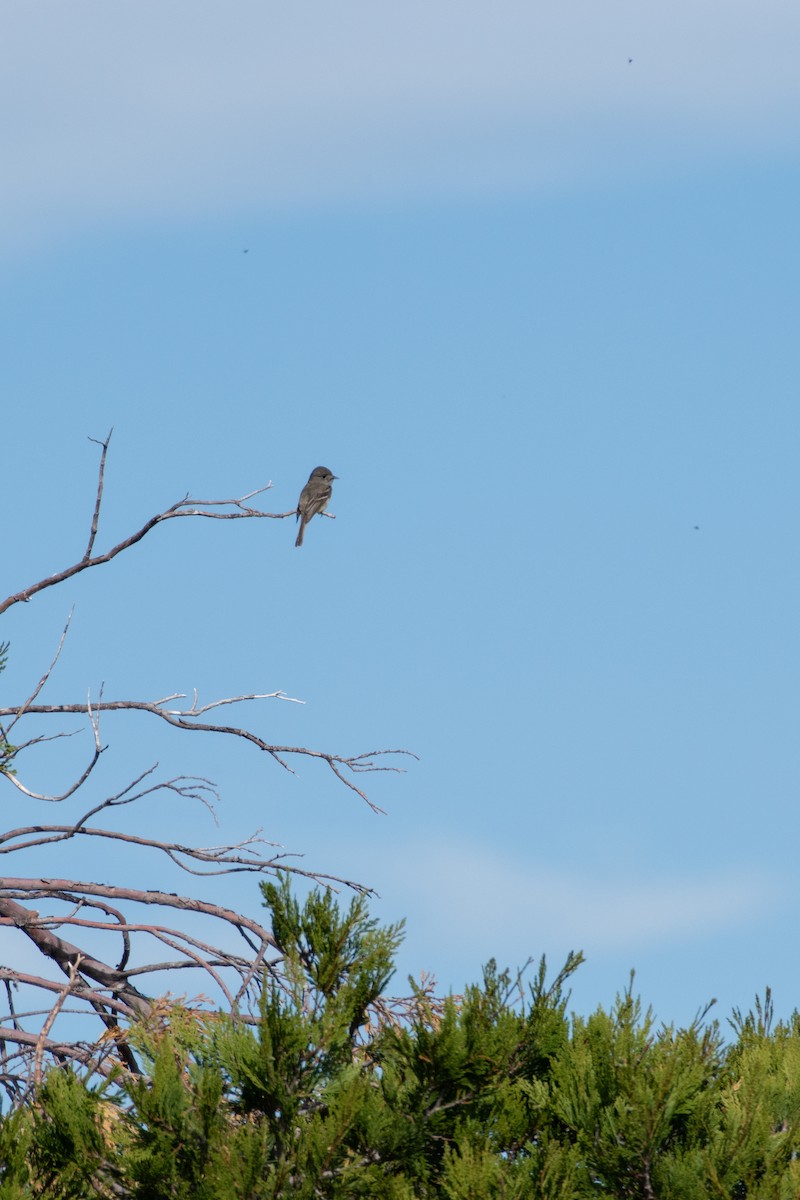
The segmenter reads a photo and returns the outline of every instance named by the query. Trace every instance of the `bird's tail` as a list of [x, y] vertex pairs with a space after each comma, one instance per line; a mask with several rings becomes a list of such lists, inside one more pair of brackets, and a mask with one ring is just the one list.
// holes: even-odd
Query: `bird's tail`
[[303, 542], [304, 529], [306, 523], [305, 518], [301, 518], [299, 529], [295, 543], [295, 547], [302, 546]]

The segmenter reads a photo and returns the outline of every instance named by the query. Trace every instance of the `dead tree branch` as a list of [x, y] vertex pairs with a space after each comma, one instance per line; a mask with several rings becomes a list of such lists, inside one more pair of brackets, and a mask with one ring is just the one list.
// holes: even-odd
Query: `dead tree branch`
[[[57, 585], [85, 570], [111, 561], [119, 554], [137, 544], [157, 525], [178, 517], [200, 517], [212, 519], [227, 519], [259, 518], [280, 519], [295, 516], [295, 509], [285, 513], [270, 513], [247, 505], [248, 501], [272, 488], [271, 482], [240, 497], [216, 500], [192, 499], [188, 494], [161, 512], [151, 517], [135, 532], [105, 552], [97, 555], [92, 554], [97, 534], [104, 484], [106, 458], [111, 436], [111, 431], [103, 442], [92, 439], [102, 447], [95, 502], [87, 550], [80, 560], [10, 596], [0, 603], [0, 615], [17, 603], [29, 601], [33, 596], [47, 588]], [[224, 511], [203, 511], [207, 509], [220, 509]]]
[[37, 1040], [34, 1058], [33, 1082], [34, 1087], [38, 1087], [42, 1079], [42, 1063], [45, 1046], [49, 1038], [50, 1031], [70, 992], [74, 988], [82, 959], [80, 955], [70, 967], [68, 980], [59, 993], [42, 1027]]
[[[89, 702], [85, 704], [61, 704], [47, 705], [26, 703], [20, 708], [0, 706], [0, 719], [12, 717], [9, 728], [22, 716], [82, 715], [88, 713], [90, 720], [99, 713], [142, 712], [152, 715], [179, 729], [226, 735], [248, 742], [267, 754], [282, 767], [294, 775], [294, 770], [287, 760], [290, 756], [311, 758], [326, 763], [341, 782], [360, 797], [374, 812], [384, 814], [384, 810], [372, 801], [344, 772], [353, 774], [375, 772], [402, 773], [403, 768], [374, 762], [377, 758], [393, 755], [417, 757], [407, 750], [378, 750], [353, 756], [344, 756], [300, 746], [270, 744], [247, 728], [201, 721], [196, 718], [220, 706], [266, 699], [277, 699], [303, 703], [279, 691], [266, 694], [251, 694], [217, 700], [198, 706], [196, 692], [192, 707], [182, 709], [165, 707], [177, 699], [183, 699], [186, 695], [177, 693], [156, 701], [140, 701], [130, 700]], [[81, 779], [88, 776], [101, 752], [97, 730], [94, 724], [96, 753]], [[19, 781], [8, 775], [10, 781], [24, 791]], [[36, 796], [40, 799], [58, 800], [64, 797]], [[77, 783], [64, 795], [69, 795], [77, 789]]]
[[[371, 890], [349, 879], [313, 870], [257, 830], [245, 838], [205, 847], [143, 831], [143, 827], [114, 828], [114, 815], [131, 813], [130, 805], [156, 796], [201, 802], [215, 819], [216, 785], [202, 776], [182, 774], [158, 780], [156, 764], [129, 774], [127, 784], [57, 823], [24, 821], [0, 834], [0, 856], [35, 854], [33, 869], [26, 864], [17, 877], [0, 877], [0, 930], [8, 943], [36, 949], [41, 969], [25, 970], [25, 962], [0, 964], [0, 1085], [13, 1102], [42, 1080], [46, 1063], [71, 1063], [107, 1078], [115, 1068], [137, 1072], [136, 1058], [124, 1035], [125, 1025], [163, 1010], [159, 997], [175, 977], [203, 979], [211, 1000], [204, 996], [194, 1003], [213, 1004], [247, 1021], [257, 1021], [259, 995], [266, 978], [282, 982], [280, 950], [270, 930], [256, 920], [214, 900], [126, 884], [119, 871], [128, 850], [137, 869], [141, 856], [155, 856], [196, 879], [248, 873], [257, 880], [286, 870], [314, 884], [366, 893]], [[273, 743], [248, 728], [219, 720], [218, 709], [270, 699], [303, 704], [283, 691], [241, 694], [201, 703], [198, 694], [173, 693], [154, 700], [105, 700], [102, 688], [81, 703], [43, 703], [42, 694], [61, 657], [72, 617], [70, 613], [50, 662], [25, 700], [0, 708], [0, 776], [27, 800], [66, 803], [99, 778], [94, 769], [108, 748], [100, 739], [100, 724], [108, 714], [144, 713], [180, 730], [222, 735], [229, 745], [247, 742], [293, 775], [298, 759], [318, 760], [375, 812], [384, 812], [355, 782], [360, 774], [403, 770], [393, 758], [410, 752], [382, 750], [349, 756], [302, 746]], [[101, 441], [98, 475], [85, 553], [77, 562], [5, 598], [0, 613], [86, 570], [107, 563], [142, 540], [157, 525], [181, 516], [225, 520], [293, 517], [296, 511], [269, 513], [250, 503], [272, 487], [271, 483], [238, 497], [218, 500], [183, 498], [152, 517], [130, 535], [103, 552], [97, 552], [111, 432]], [[18, 774], [36, 746], [82, 732], [88, 723], [93, 745], [71, 779], [52, 791], [34, 788]], [[98, 847], [96, 861], [111, 865], [113, 884], [62, 875], [64, 857], [55, 876], [44, 875], [39, 854], [62, 844]], [[74, 1025], [87, 1019], [99, 1035], [77, 1038]], [[79, 730], [59, 728], [64, 717], [82, 717]], [[392, 1008], [376, 1011], [376, 1020], [392, 1020]], [[0, 642], [0, 670], [8, 646]]]

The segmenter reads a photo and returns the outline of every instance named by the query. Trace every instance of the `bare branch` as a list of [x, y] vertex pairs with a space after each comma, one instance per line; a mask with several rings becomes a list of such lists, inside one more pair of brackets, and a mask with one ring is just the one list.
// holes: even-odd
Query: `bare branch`
[[80, 954], [70, 966], [68, 982], [63, 986], [42, 1027], [36, 1045], [32, 1081], [35, 1088], [40, 1087], [42, 1075], [42, 1059], [50, 1031], [58, 1014], [71, 991], [74, 987], [82, 959]]
[[[341, 782], [360, 797], [374, 811], [385, 815], [384, 810], [370, 800], [363, 790], [345, 775], [346, 770], [352, 773], [382, 772], [403, 773], [403, 768], [393, 765], [379, 765], [372, 760], [389, 755], [401, 755], [417, 758], [412, 752], [403, 749], [376, 751], [349, 757], [297, 746], [270, 744], [247, 728], [197, 721], [196, 716], [220, 706], [264, 698], [289, 699], [281, 691], [268, 694], [251, 695], [221, 699], [198, 707], [196, 694], [192, 707], [184, 710], [163, 707], [175, 699], [184, 698], [182, 694], [175, 694], [153, 702], [131, 700], [99, 702], [92, 706], [94, 713], [105, 712], [136, 711], [149, 713], [180, 729], [232, 736], [251, 743], [264, 752], [293, 775], [293, 769], [285, 759], [289, 756], [303, 756], [325, 762]], [[77, 714], [86, 711], [84, 706], [75, 704], [45, 705], [27, 704], [26, 714], [49, 715]], [[12, 708], [0, 708], [0, 718], [17, 712]]]
[[[91, 699], [87, 703], [87, 710], [94, 737], [94, 752], [87, 766], [81, 774], [66, 791], [58, 795], [42, 794], [37, 793], [27, 788], [16, 775], [5, 772], [6, 778], [26, 796], [33, 799], [55, 803], [64, 801], [75, 793], [86, 781], [96, 765], [104, 749], [100, 744], [99, 733], [99, 720], [92, 711]], [[22, 747], [17, 747], [14, 753], [14, 759], [18, 755]]]
[[[188, 495], [149, 519], [142, 527], [104, 553], [92, 556], [99, 517], [106, 457], [111, 434], [104, 442], [97, 442], [102, 448], [97, 493], [87, 552], [78, 562], [47, 577], [8, 597], [0, 603], [0, 615], [17, 603], [26, 602], [42, 590], [59, 584], [88, 568], [98, 566], [108, 562], [143, 539], [156, 525], [177, 517], [201, 517], [219, 519], [238, 519], [261, 518], [280, 519], [295, 516], [295, 509], [285, 513], [269, 513], [247, 505], [246, 501], [271, 489], [271, 482], [240, 497], [220, 500], [192, 500]], [[205, 511], [213, 508], [238, 510], [217, 512]]]
[[[97, 1048], [94, 1044], [62, 1042], [58, 1042], [47, 1040], [44, 1047], [48, 1053], [60, 1060], [70, 1059], [83, 1065], [87, 1064], [97, 1055]], [[0, 1027], [0, 1044], [7, 1042], [14, 1043], [35, 1049], [38, 1042], [39, 1034], [32, 1033], [7, 1027]], [[111, 1066], [104, 1070], [101, 1065], [96, 1065], [94, 1069], [105, 1075], [110, 1074]], [[27, 1070], [22, 1078], [27, 1077]]]
[[[200, 877], [219, 876], [239, 873], [274, 874], [281, 870], [327, 887], [343, 887], [361, 894], [371, 894], [372, 890], [355, 881], [293, 865], [289, 860], [302, 858], [297, 852], [284, 851], [267, 858], [249, 847], [260, 845], [278, 848], [276, 844], [258, 836], [260, 830], [237, 844], [205, 848], [158, 840], [107, 829], [92, 828], [81, 825], [71, 826], [48, 825], [19, 828], [0, 835], [0, 854], [8, 854], [65, 841], [77, 836], [105, 839], [161, 852], [185, 873]], [[19, 880], [2, 880], [4, 887], [19, 888]], [[208, 865], [207, 869], [193, 868], [185, 859]], [[11, 843], [15, 838], [26, 839]]]
[[16, 723], [29, 709], [30, 704], [35, 700], [48, 680], [61, 654], [72, 618], [74, 611], [74, 607], [69, 613], [56, 650], [49, 666], [41, 677], [33, 691], [23, 704], [13, 710], [3, 710], [3, 714], [13, 718], [5, 730], [6, 738]]
[[[60, 982], [0, 965], [0, 980], [7, 986], [12, 983], [33, 988], [39, 991], [58, 993], [63, 986]], [[128, 1011], [125, 1005], [108, 993], [103, 993], [88, 986], [85, 981], [76, 981], [74, 989], [76, 999], [91, 1000], [96, 1003], [101, 1002], [109, 1010], [124, 1016]], [[49, 1009], [20, 1013], [12, 1013], [14, 1020], [27, 1017], [44, 1015]], [[96, 1015], [84, 1009], [69, 1010], [85, 1016]]]
[[89, 810], [75, 823], [73, 829], [76, 833], [85, 823], [99, 812], [108, 808], [125, 806], [161, 790], [172, 792], [182, 799], [199, 800], [218, 824], [212, 800], [220, 801], [220, 796], [213, 783], [204, 777], [192, 776], [180, 776], [156, 783], [137, 792], [132, 790], [157, 769], [158, 762], [149, 767], [118, 793], [107, 798]]
[[[164, 972], [203, 971], [216, 1002], [240, 1020], [257, 1022], [260, 993], [267, 977], [285, 987], [280, 950], [270, 930], [253, 919], [213, 901], [164, 891], [58, 877], [0, 878], [0, 930], [18, 930], [51, 965], [53, 977], [18, 970], [11, 965], [0, 967], [0, 1087], [17, 1100], [43, 1078], [45, 1060], [82, 1065], [107, 1077], [115, 1066], [137, 1074], [139, 1069], [124, 1026], [143, 1015], [160, 1019], [164, 1003], [145, 993], [148, 983], [155, 991]], [[69, 614], [53, 659], [24, 703], [0, 709], [0, 777], [10, 780], [18, 794], [37, 801], [64, 802], [81, 791], [105, 750], [99, 733], [102, 714], [145, 712], [179, 729], [214, 734], [250, 743], [292, 774], [298, 756], [318, 760], [376, 812], [383, 812], [356, 783], [357, 774], [403, 770], [390, 756], [408, 755], [407, 750], [383, 751], [347, 756], [297, 746], [272, 744], [249, 729], [218, 721], [216, 709], [270, 698], [300, 705], [304, 701], [280, 691], [242, 694], [200, 703], [198, 693], [173, 693], [152, 701], [105, 700], [101, 686], [95, 702], [90, 692], [85, 703], [44, 704], [42, 694], [60, 658], [73, 613]], [[258, 878], [285, 871], [334, 890], [341, 886], [365, 895], [372, 890], [354, 881], [310, 869], [295, 854], [264, 838], [261, 828], [242, 840], [204, 847], [149, 835], [141, 823], [129, 831], [109, 828], [112, 809], [129, 812], [129, 805], [160, 793], [202, 803], [216, 822], [215, 803], [221, 798], [212, 780], [186, 774], [158, 780], [156, 762], [120, 789], [84, 806], [84, 814], [61, 823], [29, 823], [0, 833], [0, 856], [89, 839], [117, 863], [123, 850], [160, 856], [193, 878], [246, 872]], [[97, 550], [111, 429], [105, 439], [89, 439], [101, 448], [87, 547], [81, 560], [0, 602], [0, 613], [94, 566], [102, 565], [140, 542], [156, 525], [181, 516], [225, 520], [294, 517], [296, 512], [265, 513], [253, 502], [272, 487], [271, 483], [240, 496], [221, 500], [181, 498], [104, 553]], [[89, 720], [93, 749], [76, 779], [61, 793], [34, 790], [17, 774], [21, 756], [35, 746], [82, 731], [40, 732], [48, 717], [73, 715]], [[104, 1032], [92, 1041], [62, 1040], [56, 1033], [76, 1016], [89, 1019]], [[9, 742], [8, 733], [25, 718], [35, 720], [34, 736]], [[393, 1019], [403, 1002], [388, 1001], [374, 1012], [377, 1022]], [[428, 1004], [427, 994], [413, 1003]]]
[[[62, 894], [98, 896], [116, 900], [128, 900], [147, 905], [154, 905], [205, 914], [224, 920], [241, 931], [250, 931], [259, 939], [264, 939], [277, 948], [271, 934], [253, 920], [232, 910], [205, 901], [152, 889], [145, 890], [64, 879], [21, 878], [3, 881], [6, 886], [13, 885], [14, 889], [33, 898]], [[30, 938], [34, 932], [39, 932], [40, 917], [15, 904], [6, 912], [5, 905], [11, 905], [11, 901], [0, 898], [0, 924], [15, 924]], [[72, 961], [78, 951], [70, 947], [66, 952], [47, 956]], [[92, 960], [87, 957], [83, 970], [87, 972]], [[100, 969], [104, 964], [96, 964]]]
[[102, 447], [99, 467], [96, 499], [87, 549], [84, 555], [84, 560], [90, 559], [97, 533], [104, 482], [104, 471], [108, 448], [113, 431], [113, 426], [104, 442], [96, 439], [89, 439]]
[[[13, 925], [20, 929], [37, 947], [44, 956], [56, 962], [63, 972], [68, 975], [72, 964], [81, 956], [81, 973], [109, 988], [134, 1012], [148, 1011], [149, 1000], [128, 984], [124, 974], [85, 954], [77, 947], [40, 926], [39, 914], [25, 908], [8, 895], [0, 898], [0, 925]], [[29, 897], [46, 896], [49, 890], [26, 885], [26, 881], [13, 881], [22, 884], [22, 892]]]

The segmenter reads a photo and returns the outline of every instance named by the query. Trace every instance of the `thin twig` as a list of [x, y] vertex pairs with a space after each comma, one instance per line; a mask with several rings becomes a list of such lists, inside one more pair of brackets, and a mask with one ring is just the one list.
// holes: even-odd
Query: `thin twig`
[[30, 706], [39, 694], [49, 678], [61, 654], [74, 612], [74, 606], [68, 616], [53, 658], [31, 694], [23, 704], [14, 709], [3, 710], [3, 715], [12, 718], [5, 731], [6, 736], [11, 731], [19, 719], [29, 710]]
[[84, 560], [90, 559], [97, 533], [104, 482], [104, 471], [108, 448], [113, 431], [113, 426], [104, 442], [93, 438], [88, 439], [102, 447], [99, 468], [97, 492], [88, 545], [84, 556]]
[[[156, 525], [177, 517], [199, 517], [219, 519], [233, 519], [266, 518], [279, 519], [296, 515], [294, 510], [283, 514], [269, 513], [244, 505], [246, 501], [271, 489], [271, 482], [240, 497], [220, 500], [194, 500], [187, 496], [151, 518], [133, 534], [118, 543], [105, 553], [81, 558], [78, 562], [9, 596], [0, 603], [0, 615], [17, 603], [26, 602], [43, 590], [61, 583], [86, 569], [110, 562], [119, 554], [141, 541]], [[207, 512], [202, 510], [213, 507], [236, 508], [237, 512]], [[90, 547], [93, 547], [94, 537], [90, 535]]]
[[[86, 781], [96, 765], [105, 748], [101, 746], [99, 736], [99, 718], [92, 709], [91, 697], [89, 696], [86, 707], [93, 733], [95, 746], [92, 758], [82, 773], [65, 792], [57, 795], [41, 794], [35, 792], [25, 786], [16, 774], [5, 774], [9, 781], [25, 795], [30, 798], [42, 801], [57, 803], [62, 802], [74, 794]], [[14, 758], [18, 755], [20, 748], [17, 748]]]
[[[93, 705], [94, 712], [140, 711], [149, 713], [180, 729], [233, 736], [249, 742], [264, 752], [291, 774], [296, 773], [286, 760], [287, 756], [303, 756], [325, 762], [341, 782], [360, 797], [373, 811], [385, 815], [385, 811], [369, 799], [365, 792], [343, 774], [345, 770], [355, 773], [371, 773], [380, 772], [403, 773], [403, 768], [393, 765], [377, 765], [373, 759], [390, 755], [401, 755], [417, 758], [413, 752], [403, 749], [375, 751], [348, 757], [297, 746], [270, 744], [246, 728], [196, 721], [195, 717], [201, 713], [225, 704], [237, 703], [242, 700], [269, 698], [288, 699], [281, 692], [266, 695], [228, 698], [185, 710], [167, 709], [161, 706], [177, 697], [170, 696], [159, 702], [148, 702], [131, 700], [100, 702]], [[49, 715], [83, 713], [83, 705], [63, 704], [59, 705], [27, 705], [27, 714]], [[13, 713], [14, 709], [0, 708], [0, 717]]]
[[33, 1079], [34, 1088], [38, 1089], [41, 1083], [42, 1065], [42, 1060], [49, 1033], [62, 1006], [74, 986], [82, 960], [81, 954], [70, 964], [68, 981], [62, 988], [41, 1029], [37, 1040], [34, 1058]]
[[[222, 905], [175, 893], [62, 878], [4, 878], [0, 881], [0, 929], [27, 938], [42, 957], [43, 971], [49, 961], [67, 976], [67, 983], [0, 966], [0, 996], [7, 995], [0, 1019], [14, 1029], [0, 1029], [0, 1087], [11, 1097], [24, 1097], [26, 1087], [41, 1081], [46, 1057], [63, 1064], [75, 1062], [108, 1076], [114, 1063], [137, 1074], [139, 1067], [125, 1040], [125, 1024], [158, 1011], [159, 1002], [141, 990], [162, 971], [204, 970], [225, 1007], [246, 1022], [256, 1021], [264, 978], [270, 976], [283, 988], [282, 955], [269, 928]], [[297, 755], [319, 760], [376, 812], [382, 812], [353, 781], [356, 774], [402, 769], [385, 756], [409, 753], [405, 751], [381, 751], [347, 757], [297, 746], [274, 745], [243, 727], [216, 722], [215, 709], [268, 698], [304, 703], [281, 691], [227, 697], [200, 704], [198, 693], [174, 693], [151, 702], [105, 700], [103, 692], [81, 704], [43, 704], [42, 694], [60, 657], [70, 625], [70, 614], [51, 664], [24, 703], [0, 710], [4, 774], [27, 797], [56, 801], [74, 795], [88, 779], [103, 750], [99, 734], [101, 713], [145, 711], [180, 729], [222, 734], [249, 742], [291, 772]], [[37, 823], [0, 833], [0, 856], [87, 837], [106, 850], [109, 863], [123, 844], [139, 855], [154, 851], [193, 876], [250, 872], [257, 877], [284, 870], [336, 891], [340, 885], [366, 895], [371, 890], [350, 880], [313, 871], [258, 831], [239, 842], [204, 847], [153, 838], [142, 824], [129, 833], [94, 825], [97, 813], [126, 806], [164, 790], [181, 799], [200, 800], [214, 817], [218, 791], [208, 778], [179, 775], [159, 783], [154, 764], [121, 789], [87, 806], [82, 816], [61, 824]], [[272, 483], [234, 498], [212, 500], [184, 497], [147, 520], [138, 530], [102, 553], [97, 550], [106, 469], [112, 429], [104, 440], [89, 439], [101, 448], [87, 548], [81, 560], [0, 602], [0, 613], [88, 569], [108, 562], [143, 539], [156, 525], [182, 516], [214, 519], [293, 518], [297, 512], [267, 513], [253, 503]], [[94, 742], [92, 760], [71, 787], [60, 795], [40, 795], [12, 774], [8, 764], [35, 745], [74, 734], [67, 729], [8, 745], [7, 733], [24, 717], [74, 714], [89, 720]], [[53, 1031], [73, 1013], [98, 1020], [106, 1031], [93, 1043], [57, 1041]], [[14, 987], [20, 987], [27, 1019], [36, 1019], [40, 1030], [29, 1034], [15, 1008]], [[169, 912], [179, 927], [188, 924], [194, 933], [167, 924]], [[64, 936], [69, 930], [85, 944], [78, 946]], [[162, 946], [175, 957], [161, 959]], [[388, 1018], [376, 1009], [375, 1021]]]

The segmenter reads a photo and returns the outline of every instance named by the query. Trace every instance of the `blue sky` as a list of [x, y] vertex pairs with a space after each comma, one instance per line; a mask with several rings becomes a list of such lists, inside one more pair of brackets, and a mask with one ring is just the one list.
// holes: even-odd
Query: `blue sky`
[[[740, 4], [595, 4], [214, 5], [195, 3], [4, 7], [0, 364], [6, 507], [2, 595], [72, 562], [86, 547], [100, 438], [114, 425], [100, 538], [103, 548], [182, 495], [233, 497], [273, 481], [265, 508], [285, 512], [318, 461], [338, 474], [330, 521], [314, 521], [296, 552], [293, 522], [172, 522], [116, 562], [11, 610], [0, 629], [13, 646], [3, 692], [21, 699], [48, 663], [72, 604], [76, 613], [49, 697], [79, 701], [88, 691], [146, 699], [197, 688], [202, 699], [282, 689], [305, 706], [269, 701], [239, 717], [267, 739], [350, 753], [401, 745], [420, 755], [403, 776], [374, 777], [369, 793], [388, 813], [379, 818], [310, 763], [293, 779], [250, 750], [167, 733], [142, 720], [103, 724], [109, 747], [92, 800], [152, 763], [212, 777], [222, 792], [218, 831], [202, 813], [155, 803], [136, 820], [204, 845], [263, 830], [309, 864], [374, 885], [380, 918], [409, 920], [400, 972], [429, 971], [458, 991], [492, 954], [511, 967], [545, 951], [554, 968], [571, 947], [588, 955], [572, 989], [579, 1012], [610, 1002], [632, 969], [661, 1020], [687, 1021], [713, 996], [722, 1017], [770, 984], [783, 1014], [800, 1002], [796, 866], [800, 639], [797, 632], [798, 255], [800, 11], [790, 3]], [[74, 749], [57, 745], [31, 772], [56, 781]], [[257, 889], [238, 880], [218, 884], [226, 901], [257, 906]]]

